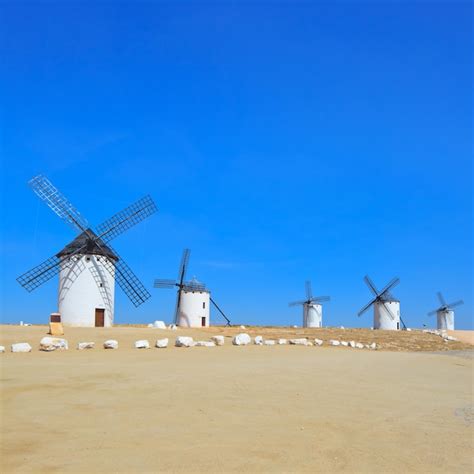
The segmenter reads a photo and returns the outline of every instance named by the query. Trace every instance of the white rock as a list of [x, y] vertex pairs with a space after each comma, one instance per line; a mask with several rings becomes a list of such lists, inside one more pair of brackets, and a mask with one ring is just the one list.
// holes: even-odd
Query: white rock
[[344, 330], [346, 328], [344, 326], [340, 326], [340, 329]]
[[363, 349], [364, 348], [364, 344], [363, 344], [359, 342], [355, 344], [355, 347], [359, 349]]
[[370, 346], [367, 344], [366, 344], [363, 346], [367, 349], [370, 349]]
[[5, 351], [5, 346], [0, 346], [0, 353], [4, 353]]
[[158, 321], [158, 320], [153, 322], [153, 327], [159, 329], [166, 329], [166, 324], [162, 321]]
[[211, 339], [216, 345], [217, 346], [223, 346], [225, 342], [225, 337], [222, 335], [215, 335], [217, 336], [212, 336]]
[[319, 339], [315, 338], [317, 339], [314, 339], [315, 346], [316, 345], [320, 346], [323, 345], [323, 340]]
[[244, 333], [240, 333], [233, 337], [232, 344], [235, 345], [239, 345], [237, 346], [243, 345], [247, 345], [251, 342], [251, 338], [248, 334]]
[[296, 338], [294, 339], [290, 339], [289, 342], [292, 345], [308, 345], [308, 340], [305, 338]]
[[149, 328], [153, 328], [154, 327], [152, 323], [151, 323], [146, 326]]
[[412, 329], [410, 328], [406, 328], [406, 331], [412, 331]]
[[149, 349], [150, 347], [149, 341], [147, 340], [137, 340], [134, 345], [136, 349]]
[[177, 330], [178, 328], [176, 324], [170, 324], [168, 327], [168, 329], [173, 330]]
[[11, 345], [11, 352], [19, 353], [22, 352], [31, 352], [32, 348], [31, 348], [30, 344], [26, 343], [15, 343]]
[[338, 346], [342, 343], [340, 341], [336, 340], [331, 340], [329, 341], [330, 345], [334, 346]]
[[349, 345], [351, 348], [355, 348], [356, 346], [356, 345], [355, 341], [351, 341], [350, 340]]
[[214, 347], [217, 345], [213, 342], [209, 341], [196, 341], [194, 344], [195, 346], [200, 347]]
[[164, 338], [162, 339], [158, 339], [156, 342], [155, 347], [160, 348], [167, 348], [169, 340], [168, 338]]
[[298, 326], [297, 325], [293, 325], [292, 328], [298, 328]]
[[443, 335], [443, 339], [449, 341], [458, 341], [458, 339], [452, 336], [448, 335]]
[[175, 342], [175, 346], [178, 347], [190, 347], [194, 346], [194, 342], [192, 337], [182, 336], [180, 336], [176, 338]]
[[286, 345], [287, 343], [287, 339], [283, 338], [279, 338], [281, 339], [278, 339], [277, 343], [280, 345]]
[[40, 350], [43, 351], [68, 350], [68, 344], [66, 340], [61, 338], [52, 337], [46, 336], [41, 339], [40, 344]]
[[314, 346], [313, 342], [309, 341], [307, 341], [306, 345], [309, 346]]
[[374, 342], [370, 344], [369, 348], [373, 350], [376, 350], [378, 346], [376, 346], [378, 345]]
[[118, 349], [118, 341], [114, 340], [108, 340], [103, 343], [104, 349]]
[[266, 345], [275, 345], [276, 343], [276, 341], [274, 340], [267, 340], [263, 341], [263, 344]]
[[349, 344], [347, 341], [341, 341], [341, 345], [346, 347], [350, 345]]
[[242, 326], [241, 324], [240, 329], [246, 329], [246, 328], [243, 324]]
[[93, 342], [81, 342], [77, 344], [77, 350], [93, 349], [95, 345], [95, 343]]
[[263, 337], [261, 336], [256, 336], [254, 339], [254, 344], [257, 345], [263, 345]]

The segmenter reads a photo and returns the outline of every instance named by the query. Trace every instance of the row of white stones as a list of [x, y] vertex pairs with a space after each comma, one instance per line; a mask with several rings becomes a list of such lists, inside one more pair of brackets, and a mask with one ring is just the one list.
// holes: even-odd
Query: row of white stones
[[[308, 340], [307, 338], [285, 339], [281, 338], [276, 340], [266, 340], [261, 336], [256, 336], [254, 339], [254, 345], [276, 345], [274, 344], [283, 345], [288, 344], [292, 345], [319, 346], [323, 345], [324, 341], [320, 339]], [[363, 344], [359, 342], [351, 341], [330, 340], [329, 344], [333, 346], [342, 346], [361, 349], [365, 348], [368, 349], [376, 349], [382, 347], [374, 342], [370, 344]], [[252, 341], [251, 337], [246, 333], [242, 333], [235, 336], [232, 341], [234, 345], [249, 345]]]
[[439, 336], [443, 338], [445, 342], [450, 341], [458, 341], [458, 339], [454, 337], [447, 334], [446, 330], [434, 330], [426, 329], [422, 332]]

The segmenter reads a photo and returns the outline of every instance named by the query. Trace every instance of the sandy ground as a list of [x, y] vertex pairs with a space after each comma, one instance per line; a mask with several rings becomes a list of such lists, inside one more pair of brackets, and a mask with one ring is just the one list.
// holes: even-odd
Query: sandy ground
[[[48, 353], [36, 351], [39, 340], [45, 333], [45, 327], [0, 327], [0, 344], [8, 346], [12, 342], [31, 342], [35, 351], [27, 354], [1, 353], [1, 472], [338, 472], [473, 472], [473, 360], [456, 356], [472, 346], [459, 343], [446, 344], [435, 336], [405, 333], [388, 335], [367, 330], [372, 339], [382, 337], [389, 350], [374, 351], [324, 347], [272, 346], [225, 347], [134, 350], [132, 346], [135, 339], [185, 335], [208, 339], [212, 334], [223, 332], [229, 335], [236, 329], [162, 331], [146, 328], [68, 329], [66, 335], [71, 347], [70, 351]], [[425, 352], [401, 352], [402, 341], [412, 345], [426, 336], [426, 351], [452, 349], [453, 357]], [[286, 335], [302, 331], [279, 328], [252, 328], [247, 331]], [[120, 344], [119, 350], [104, 351], [99, 344], [107, 338], [116, 338]], [[76, 351], [74, 345], [79, 341], [96, 341], [99, 347], [89, 351]], [[344, 339], [363, 339], [367, 335], [362, 331]]]

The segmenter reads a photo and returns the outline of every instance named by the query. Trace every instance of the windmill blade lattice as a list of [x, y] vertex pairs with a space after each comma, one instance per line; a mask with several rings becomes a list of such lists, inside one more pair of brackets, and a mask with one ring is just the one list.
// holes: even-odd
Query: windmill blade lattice
[[106, 243], [110, 241], [153, 214], [157, 211], [157, 208], [150, 196], [145, 196], [105, 221], [96, 228], [97, 230], [98, 237], [102, 242]]
[[42, 200], [64, 221], [75, 230], [84, 231], [90, 227], [88, 222], [60, 191], [45, 177], [42, 175], [38, 175], [29, 181], [29, 185], [38, 196]]

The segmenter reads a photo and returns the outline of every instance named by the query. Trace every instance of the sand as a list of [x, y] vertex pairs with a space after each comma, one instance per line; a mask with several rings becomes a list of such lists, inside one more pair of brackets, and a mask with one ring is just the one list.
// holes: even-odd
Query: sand
[[[0, 332], [0, 344], [31, 342], [35, 351], [27, 354], [0, 353], [1, 373], [1, 472], [340, 472], [472, 472], [473, 424], [472, 376], [473, 359], [422, 352], [403, 352], [398, 349], [375, 351], [325, 347], [263, 346], [234, 347], [227, 343], [224, 347], [135, 350], [131, 347], [136, 339], [186, 335], [204, 338], [219, 332], [236, 333], [235, 329], [161, 331], [147, 328], [68, 329], [65, 336], [73, 347], [67, 352], [44, 353], [36, 350], [39, 340], [45, 333], [45, 327], [3, 327]], [[79, 340], [100, 342], [114, 337], [121, 343], [118, 350], [77, 351], [74, 346]], [[437, 342], [436, 336], [416, 334], [405, 340], [412, 345], [411, 337], [427, 338], [430, 351]], [[304, 330], [260, 329], [249, 330], [285, 335]], [[391, 335], [377, 333], [373, 337], [397, 340], [394, 346], [400, 347], [399, 333]], [[453, 342], [453, 354], [471, 347]]]

